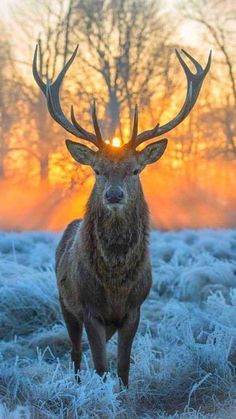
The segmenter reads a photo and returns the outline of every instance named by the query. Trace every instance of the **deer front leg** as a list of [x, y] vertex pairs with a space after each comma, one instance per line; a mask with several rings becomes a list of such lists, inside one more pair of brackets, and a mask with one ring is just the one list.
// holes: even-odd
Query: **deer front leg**
[[71, 355], [71, 359], [74, 364], [75, 373], [77, 376], [77, 381], [80, 382], [80, 379], [78, 375], [77, 375], [80, 369], [81, 357], [81, 341], [83, 328], [83, 324], [82, 311], [80, 318], [77, 318], [71, 313], [67, 310], [63, 302], [62, 298], [60, 298], [60, 302], [63, 316], [65, 321], [68, 332], [72, 345]]
[[98, 319], [86, 313], [84, 316], [84, 323], [89, 342], [92, 353], [94, 367], [97, 373], [102, 377], [108, 370], [106, 355], [106, 329], [102, 322]]
[[131, 351], [133, 340], [137, 330], [139, 322], [140, 316], [140, 308], [131, 311], [123, 324], [121, 328], [118, 329], [118, 369], [117, 367], [118, 376], [123, 384], [124, 386], [128, 386], [128, 382], [130, 363], [130, 359]]

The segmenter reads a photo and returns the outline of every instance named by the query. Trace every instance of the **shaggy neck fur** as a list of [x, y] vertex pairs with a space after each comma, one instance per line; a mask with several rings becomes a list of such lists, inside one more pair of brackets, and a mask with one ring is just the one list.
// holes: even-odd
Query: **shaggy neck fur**
[[87, 204], [87, 209], [83, 223], [82, 234], [83, 245], [85, 249], [90, 266], [95, 266], [96, 276], [101, 277], [105, 280], [111, 281], [111, 277], [115, 276], [117, 281], [121, 278], [124, 278], [133, 271], [139, 268], [146, 256], [149, 226], [148, 208], [144, 198], [141, 184], [137, 195], [121, 211], [113, 212], [105, 207], [99, 198], [95, 186]]

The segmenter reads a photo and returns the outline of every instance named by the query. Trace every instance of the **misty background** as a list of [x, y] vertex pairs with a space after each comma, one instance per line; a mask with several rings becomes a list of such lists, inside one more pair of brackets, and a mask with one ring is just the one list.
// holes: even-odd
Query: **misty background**
[[47, 110], [44, 97], [32, 77], [32, 60], [36, 42], [41, 46], [41, 63], [40, 70], [44, 81], [55, 78], [79, 42], [79, 53], [65, 79], [61, 95], [64, 112], [69, 115], [71, 103], [82, 126], [91, 129], [91, 100], [96, 99], [99, 119], [106, 139], [111, 140], [115, 135], [123, 142], [128, 141], [134, 105], [138, 103], [140, 112], [140, 131], [152, 128], [158, 121], [162, 124], [173, 118], [182, 105], [186, 91], [186, 80], [175, 54], [175, 48], [185, 48], [205, 67], [210, 48], [213, 50], [213, 61], [210, 72], [205, 81], [197, 104], [187, 119], [172, 132], [168, 134], [169, 142], [167, 151], [160, 162], [147, 168], [142, 175], [144, 190], [151, 212], [153, 226], [163, 229], [176, 229], [186, 227], [235, 227], [235, 210], [236, 206], [235, 177], [236, 146], [235, 139], [236, 81], [235, 64], [236, 28], [236, 5], [232, 1], [174, 0], [166, 2], [157, 0], [37, 0], [5, 1], [1, 2], [0, 37], [0, 228], [5, 229], [48, 229], [59, 230], [72, 219], [83, 215], [85, 204], [94, 181], [91, 170], [74, 163], [66, 150], [64, 140], [68, 137], [67, 133], [52, 120]]

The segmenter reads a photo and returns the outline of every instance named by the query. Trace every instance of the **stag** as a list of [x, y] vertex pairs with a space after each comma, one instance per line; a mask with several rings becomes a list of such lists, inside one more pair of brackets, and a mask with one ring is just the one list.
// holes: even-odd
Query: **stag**
[[148, 247], [149, 231], [149, 218], [148, 209], [143, 193], [139, 175], [144, 168], [160, 159], [167, 146], [167, 139], [162, 139], [148, 145], [139, 152], [136, 146], [162, 135], [173, 129], [187, 117], [197, 100], [202, 84], [211, 64], [211, 52], [205, 69], [189, 54], [182, 50], [197, 70], [193, 74], [178, 51], [175, 52], [187, 78], [187, 92], [185, 101], [179, 113], [169, 122], [161, 126], [157, 124], [153, 129], [138, 133], [138, 107], [135, 108], [132, 132], [130, 141], [119, 148], [114, 148], [103, 139], [99, 126], [94, 101], [92, 111], [94, 133], [83, 128], [77, 120], [72, 105], [71, 110], [71, 122], [64, 114], [60, 104], [59, 90], [64, 77], [76, 56], [77, 48], [54, 82], [44, 82], [37, 69], [37, 46], [33, 62], [33, 75], [38, 85], [46, 97], [48, 109], [53, 119], [66, 130], [81, 140], [85, 140], [96, 146], [96, 150], [77, 142], [66, 140], [66, 145], [71, 155], [78, 163], [91, 166], [96, 176], [96, 181], [87, 203], [85, 215], [81, 224], [78, 220], [72, 221], [67, 227], [56, 250], [56, 273], [61, 307], [72, 346], [71, 356], [78, 381], [81, 359], [81, 340], [84, 324], [92, 353], [95, 370], [98, 374], [105, 377], [108, 367], [106, 352], [106, 342], [118, 331], [118, 355], [117, 370], [119, 379], [124, 386], [128, 386], [128, 381], [132, 343], [138, 327], [140, 318], [140, 309], [149, 292], [152, 282], [150, 258]]

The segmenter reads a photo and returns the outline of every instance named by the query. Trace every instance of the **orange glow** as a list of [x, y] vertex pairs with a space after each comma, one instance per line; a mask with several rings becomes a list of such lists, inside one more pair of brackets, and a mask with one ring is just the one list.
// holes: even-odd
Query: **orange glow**
[[121, 147], [122, 143], [121, 139], [118, 137], [113, 137], [111, 141], [112, 146], [115, 147]]
[[[160, 162], [146, 168], [141, 177], [143, 188], [150, 210], [152, 226], [163, 229], [198, 228], [204, 227], [223, 228], [229, 228], [235, 226], [236, 194], [234, 186], [234, 176], [235, 166], [234, 162], [212, 161], [200, 161], [183, 162], [179, 169], [167, 166], [164, 159]], [[47, 229], [57, 231], [61, 230], [73, 219], [83, 217], [87, 200], [93, 187], [94, 178], [87, 167], [76, 166], [76, 176], [74, 181], [70, 181], [71, 174], [68, 164], [69, 159], [65, 161], [64, 185], [62, 181], [62, 169], [56, 173], [56, 161], [52, 166], [50, 176], [50, 182], [30, 183], [24, 182], [24, 190], [22, 190], [22, 183], [13, 183], [10, 176], [7, 180], [0, 182], [1, 193], [4, 198], [1, 203], [0, 212], [0, 229], [35, 230]]]
[[[12, 151], [8, 153], [4, 161], [5, 177], [0, 182], [1, 196], [0, 217], [0, 229], [33, 230], [47, 229], [57, 231], [61, 230], [73, 219], [83, 217], [87, 200], [90, 194], [94, 180], [92, 173], [88, 166], [80, 166], [71, 158], [64, 145], [62, 132], [53, 131], [51, 123], [47, 126], [51, 137], [55, 139], [53, 144], [48, 141], [41, 141], [33, 125], [28, 138], [21, 129], [12, 130], [10, 141]], [[145, 197], [148, 203], [153, 227], [164, 229], [198, 228], [207, 227], [220, 228], [235, 227], [236, 218], [235, 161], [223, 159], [207, 159], [205, 152], [210, 149], [209, 145], [209, 138], [205, 139], [204, 130], [200, 130], [195, 134], [194, 128], [190, 131], [187, 123], [183, 123], [175, 132], [170, 133], [168, 147], [161, 161], [147, 167], [141, 175]], [[105, 141], [117, 149], [129, 140], [130, 136], [129, 119], [121, 119], [122, 141], [118, 128], [114, 133], [114, 137]], [[140, 132], [152, 127], [158, 118], [157, 110], [155, 110], [155, 121], [150, 116], [150, 109], [144, 108], [140, 114], [139, 128]], [[158, 102], [158, 106], [166, 110], [159, 118], [161, 125], [172, 118], [179, 104], [174, 100], [171, 107], [165, 107], [165, 103]], [[44, 153], [48, 154], [48, 167], [47, 176], [43, 177], [40, 171]], [[188, 132], [192, 132], [192, 153], [188, 151]], [[221, 147], [222, 135], [218, 134], [216, 141]], [[213, 133], [210, 140], [213, 144], [214, 137]]]

